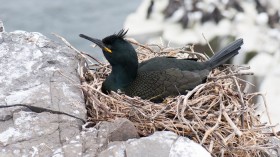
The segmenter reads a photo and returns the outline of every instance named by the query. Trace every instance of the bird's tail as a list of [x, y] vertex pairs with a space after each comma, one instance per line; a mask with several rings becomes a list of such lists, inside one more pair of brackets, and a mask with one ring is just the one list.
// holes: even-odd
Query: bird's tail
[[221, 65], [231, 58], [238, 54], [239, 53], [238, 50], [240, 50], [241, 46], [243, 43], [243, 39], [239, 39], [231, 43], [221, 50], [213, 55], [207, 62], [210, 68], [212, 69], [217, 67]]

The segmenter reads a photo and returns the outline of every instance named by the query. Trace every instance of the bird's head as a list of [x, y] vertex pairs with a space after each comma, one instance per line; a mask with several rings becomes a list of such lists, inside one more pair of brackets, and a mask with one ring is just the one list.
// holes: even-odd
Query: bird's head
[[138, 63], [137, 54], [135, 50], [131, 44], [127, 41], [124, 38], [127, 32], [128, 31], [123, 29], [119, 31], [119, 33], [108, 36], [101, 40], [99, 39], [92, 38], [88, 36], [82, 34], [78, 35], [83, 38], [93, 42], [94, 43], [102, 49], [104, 55], [109, 62], [112, 66], [118, 65], [129, 66], [133, 64], [138, 66]]

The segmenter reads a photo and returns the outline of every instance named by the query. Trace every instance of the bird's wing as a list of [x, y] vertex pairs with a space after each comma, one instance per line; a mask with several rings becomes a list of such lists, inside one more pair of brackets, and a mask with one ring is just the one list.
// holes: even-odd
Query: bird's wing
[[197, 60], [195, 59], [179, 59], [172, 57], [156, 57], [151, 59], [140, 63], [138, 67], [138, 71], [144, 72], [145, 71], [162, 71], [173, 68], [177, 68], [184, 71], [185, 70], [193, 71], [196, 70], [208, 69], [204, 62], [197, 62]]
[[128, 95], [133, 96], [138, 96], [144, 99], [150, 99], [153, 101], [160, 101], [164, 98], [168, 96], [183, 94], [185, 94], [187, 90], [191, 90], [192, 89], [198, 85], [204, 82], [207, 77], [208, 73], [209, 75], [209, 70], [187, 71], [182, 71], [177, 68], [172, 68], [161, 71], [157, 71], [139, 72], [137, 77], [136, 80], [125, 89], [125, 93]]

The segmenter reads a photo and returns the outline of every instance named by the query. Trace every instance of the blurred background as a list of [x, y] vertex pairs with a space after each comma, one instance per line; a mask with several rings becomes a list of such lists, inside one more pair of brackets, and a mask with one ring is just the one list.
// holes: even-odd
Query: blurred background
[[[0, 0], [0, 18], [3, 22], [7, 32], [18, 30], [22, 30], [32, 32], [39, 32], [52, 39], [58, 41], [51, 33], [54, 32], [66, 38], [72, 45], [81, 50], [90, 53], [99, 59], [103, 59], [100, 49], [89, 47], [90, 43], [78, 37], [78, 34], [83, 33], [96, 38], [102, 38], [117, 32], [123, 28], [129, 28], [128, 37], [131, 37], [142, 43], [155, 43], [173, 46], [181, 46], [189, 44], [195, 44], [195, 51], [200, 52], [210, 52], [203, 35], [209, 41], [212, 48], [216, 51], [235, 39], [240, 38], [245, 40], [239, 55], [235, 57], [232, 63], [237, 64], [245, 64], [250, 66], [255, 75], [246, 79], [256, 85], [253, 90], [265, 93], [269, 106], [269, 110], [273, 118], [273, 123], [280, 123], [280, 21], [280, 0], [119, 0], [115, 1], [111, 0], [85, 0], [81, 1], [75, 0], [69, 0], [65, 1], [61, 0], [52, 1], [40, 0], [28, 0], [24, 1], [16, 0], [12, 0], [8, 1]], [[259, 99], [260, 108], [257, 114], [261, 115], [265, 112], [263, 108], [263, 102]]]
[[[57, 0], [53, 1], [43, 0], [28, 0], [24, 1], [20, 0], [0, 0], [0, 20], [4, 21], [5, 31], [10, 32], [16, 30], [22, 30], [30, 32], [39, 32], [52, 39], [58, 41], [51, 33], [56, 33], [62, 36], [76, 47], [84, 51], [93, 53], [93, 51], [98, 52], [98, 49], [94, 50], [89, 46], [91, 44], [78, 36], [81, 33], [89, 35], [97, 38], [101, 38], [114, 33], [122, 29], [126, 18], [129, 14], [135, 11], [140, 4], [142, 0], [119, 0], [115, 1], [111, 0], [82, 0], [84, 1], [76, 0]], [[94, 53], [98, 58], [102, 58], [102, 53]]]

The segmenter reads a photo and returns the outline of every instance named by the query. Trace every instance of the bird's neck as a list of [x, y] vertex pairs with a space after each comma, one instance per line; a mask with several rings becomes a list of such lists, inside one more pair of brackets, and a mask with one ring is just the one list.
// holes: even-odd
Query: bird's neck
[[122, 90], [132, 82], [134, 81], [137, 75], [138, 67], [138, 61], [137, 64], [129, 65], [130, 66], [118, 65], [112, 65], [112, 70], [111, 74], [107, 77], [103, 85], [107, 91], [117, 91], [118, 89]]
[[118, 83], [121, 82], [128, 83], [129, 81], [129, 83], [135, 79], [137, 74], [138, 66], [138, 62], [137, 65], [126, 65], [128, 66], [117, 65], [112, 67], [112, 73], [115, 77], [115, 78]]

